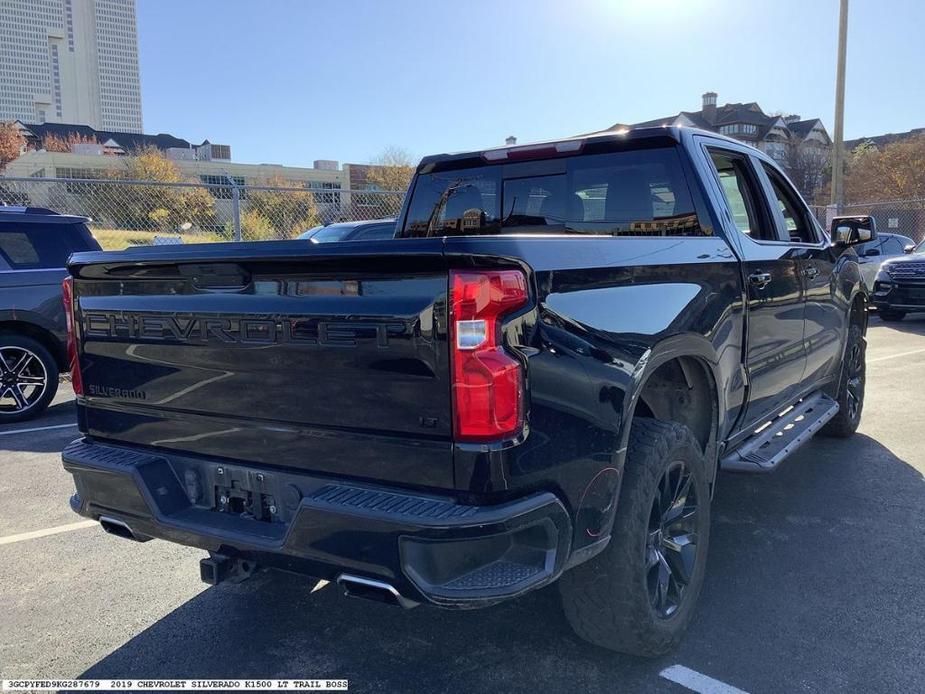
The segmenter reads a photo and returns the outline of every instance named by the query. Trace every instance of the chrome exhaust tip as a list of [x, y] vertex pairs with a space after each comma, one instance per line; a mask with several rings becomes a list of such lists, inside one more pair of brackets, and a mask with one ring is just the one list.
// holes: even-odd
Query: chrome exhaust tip
[[370, 600], [387, 604], [394, 605], [407, 609], [417, 606], [418, 602], [402, 596], [395, 587], [385, 582], [348, 574], [342, 574], [337, 577], [336, 582], [343, 589], [345, 596]]
[[152, 538], [136, 534], [124, 521], [106, 516], [100, 516], [99, 521], [103, 530], [109, 534], [138, 542], [144, 542]]

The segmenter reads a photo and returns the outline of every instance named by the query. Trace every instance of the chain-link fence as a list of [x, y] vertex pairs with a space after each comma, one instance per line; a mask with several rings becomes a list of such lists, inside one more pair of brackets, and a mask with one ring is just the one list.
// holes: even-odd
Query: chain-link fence
[[[180, 183], [95, 179], [0, 177], [0, 204], [45, 207], [63, 213], [90, 217], [92, 231], [106, 249], [180, 240], [192, 242], [289, 239], [317, 226], [338, 222], [389, 218], [398, 215], [405, 191], [386, 191], [240, 185], [230, 178], [227, 184]], [[880, 201], [844, 205], [840, 214], [872, 215], [876, 218], [878, 231], [905, 235], [917, 243], [925, 239], [925, 199], [895, 201]], [[824, 227], [835, 208], [813, 206], [812, 210]]]
[[105, 249], [181, 240], [187, 242], [274, 240], [293, 238], [314, 227], [335, 222], [380, 219], [397, 216], [405, 191], [347, 190], [341, 189], [239, 185], [231, 178], [227, 184], [173, 183], [100, 179], [28, 178], [0, 177], [0, 204], [50, 208], [56, 212], [91, 217], [90, 228]]
[[840, 211], [836, 212], [834, 206], [811, 206], [812, 211], [823, 226], [827, 228], [831, 217], [837, 214], [844, 215], [869, 215], [875, 218], [878, 232], [898, 234], [910, 238], [917, 244], [925, 239], [925, 198], [893, 201], [875, 201], [863, 203], [852, 203], [843, 205]]
[[875, 218], [878, 232], [899, 234], [911, 238], [916, 244], [925, 239], [925, 199], [914, 200], [875, 202], [845, 205], [842, 209], [841, 214], [850, 215], [870, 215]]
[[828, 223], [827, 219], [826, 206], [822, 205], [809, 205], [810, 210], [815, 217], [823, 227], [823, 228], [828, 229]]

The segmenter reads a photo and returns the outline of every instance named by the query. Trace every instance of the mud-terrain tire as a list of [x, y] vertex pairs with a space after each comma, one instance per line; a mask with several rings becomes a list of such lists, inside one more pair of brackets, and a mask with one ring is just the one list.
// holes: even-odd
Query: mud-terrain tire
[[[710, 521], [710, 496], [704, 455], [689, 429], [682, 425], [637, 417], [632, 421], [624, 477], [610, 543], [601, 554], [565, 573], [559, 582], [564, 613], [577, 635], [590, 642], [609, 649], [642, 656], [660, 656], [679, 644], [690, 622], [704, 580]], [[664, 604], [660, 600], [662, 585], [666, 586]], [[671, 591], [678, 600], [672, 609]], [[677, 579], [686, 575], [686, 585]], [[662, 515], [667, 503], [667, 515]]]

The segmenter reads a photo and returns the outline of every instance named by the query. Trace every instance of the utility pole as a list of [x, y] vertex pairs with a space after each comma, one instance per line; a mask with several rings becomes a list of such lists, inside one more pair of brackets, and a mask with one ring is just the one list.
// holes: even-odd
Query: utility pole
[[832, 167], [831, 205], [835, 206], [836, 211], [841, 212], [843, 201], [844, 134], [843, 133], [846, 53], [848, 10], [848, 0], [840, 0], [839, 27], [837, 57], [836, 90], [835, 99], [834, 132], [834, 149]]

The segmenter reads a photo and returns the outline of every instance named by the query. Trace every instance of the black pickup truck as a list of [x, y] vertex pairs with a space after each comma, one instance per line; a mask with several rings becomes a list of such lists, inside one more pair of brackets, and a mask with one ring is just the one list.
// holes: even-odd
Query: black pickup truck
[[606, 647], [646, 656], [665, 652], [681, 639], [703, 584], [717, 471], [770, 472], [817, 431], [848, 437], [857, 427], [863, 403], [867, 296], [852, 245], [875, 237], [871, 218], [839, 218], [828, 238], [780, 169], [763, 153], [714, 134], [675, 128], [657, 128], [462, 154], [431, 156], [420, 162], [391, 240], [317, 245], [284, 242], [158, 247], [73, 255], [64, 296], [72, 319], [73, 376], [81, 437], [62, 452], [77, 489], [70, 505], [114, 534], [138, 541], [159, 538], [207, 550], [200, 569], [207, 583], [245, 578], [257, 568], [280, 569], [338, 582], [349, 594], [409, 607], [422, 602], [448, 608], [483, 607], [558, 581], [565, 612], [578, 635]]

